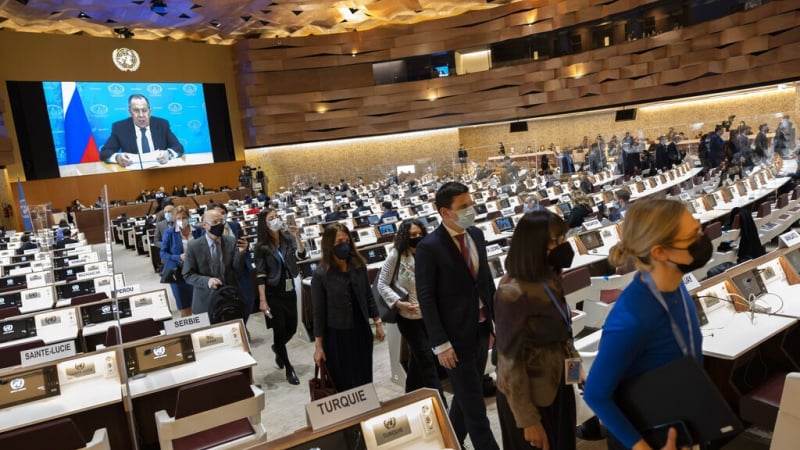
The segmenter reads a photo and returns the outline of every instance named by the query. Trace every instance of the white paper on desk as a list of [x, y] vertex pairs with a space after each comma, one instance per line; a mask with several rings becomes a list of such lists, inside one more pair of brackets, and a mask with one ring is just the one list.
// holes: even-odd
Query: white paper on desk
[[135, 155], [129, 155], [132, 163], [125, 168], [132, 170], [148, 169], [150, 168], [171, 165], [173, 160], [167, 160], [167, 163], [162, 164], [157, 160], [160, 158], [169, 158], [168, 151], [152, 151], [147, 153]]

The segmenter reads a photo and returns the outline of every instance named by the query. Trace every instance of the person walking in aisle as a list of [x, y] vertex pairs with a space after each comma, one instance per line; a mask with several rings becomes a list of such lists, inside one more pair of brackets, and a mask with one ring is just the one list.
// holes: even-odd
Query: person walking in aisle
[[[418, 302], [415, 278], [415, 255], [416, 247], [427, 234], [425, 226], [417, 219], [408, 219], [401, 223], [394, 239], [394, 247], [385, 260], [379, 275], [378, 286], [380, 294], [388, 305], [398, 310], [397, 326], [407, 345], [409, 352], [408, 366], [406, 376], [405, 392], [410, 392], [423, 387], [437, 389], [444, 400], [444, 397], [434, 356], [428, 343], [428, 336]], [[403, 299], [391, 288], [392, 283], [408, 292], [407, 298]]]
[[285, 368], [287, 382], [293, 385], [299, 385], [300, 381], [289, 359], [286, 345], [294, 335], [298, 326], [297, 297], [294, 280], [298, 273], [297, 261], [306, 258], [305, 249], [297, 227], [286, 227], [274, 209], [268, 208], [258, 214], [257, 229], [257, 240], [255, 256], [256, 275], [258, 283], [259, 308], [265, 315], [266, 326], [273, 329], [273, 342], [272, 349], [275, 354], [276, 365], [280, 368]]
[[[495, 349], [498, 353], [497, 376], [498, 381], [497, 402], [504, 450], [525, 450], [534, 447], [557, 450], [576, 449], [576, 409], [573, 385], [581, 382], [580, 358], [573, 344], [571, 312], [564, 298], [560, 272], [572, 264], [574, 253], [566, 238], [569, 226], [565, 221], [552, 212], [546, 210], [525, 214], [516, 226], [506, 261], [506, 274], [500, 281], [495, 300], [495, 308], [497, 333]], [[566, 370], [565, 366], [574, 367], [572, 371]]]
[[417, 245], [415, 263], [415, 273], [417, 293], [430, 344], [441, 365], [447, 369], [454, 393], [449, 413], [457, 438], [462, 446], [468, 433], [474, 449], [495, 450], [499, 449], [490, 427], [483, 395], [483, 375], [487, 360], [489, 336], [492, 332], [493, 306], [495, 286], [487, 261], [486, 244], [482, 231], [474, 226], [475, 216], [473, 200], [466, 185], [456, 182], [448, 182], [441, 186], [435, 195], [435, 203], [443, 223]]
[[682, 280], [683, 275], [704, 266], [712, 255], [713, 247], [709, 238], [703, 234], [700, 224], [681, 201], [662, 199], [653, 199], [634, 203], [627, 212], [620, 241], [612, 248], [609, 260], [612, 265], [621, 266], [631, 258], [638, 270], [632, 281], [619, 296], [604, 325], [598, 353], [587, 379], [584, 396], [586, 402], [608, 429], [608, 450], [630, 449], [639, 450], [651, 449], [640, 433], [619, 408], [614, 395], [621, 382], [684, 357], [693, 357], [702, 365], [702, 336], [695, 306]]

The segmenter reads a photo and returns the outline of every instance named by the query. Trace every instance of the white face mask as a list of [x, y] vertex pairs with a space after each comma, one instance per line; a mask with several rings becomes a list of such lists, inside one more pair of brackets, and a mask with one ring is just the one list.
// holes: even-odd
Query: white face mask
[[282, 222], [280, 218], [277, 217], [268, 221], [268, 226], [271, 231], [279, 231], [282, 227]]
[[182, 219], [177, 219], [176, 222], [176, 224], [178, 228], [182, 228], [185, 226], [186, 222]]
[[471, 206], [462, 210], [454, 211], [458, 217], [455, 221], [458, 226], [464, 229], [468, 228], [474, 224], [475, 220], [475, 209]]

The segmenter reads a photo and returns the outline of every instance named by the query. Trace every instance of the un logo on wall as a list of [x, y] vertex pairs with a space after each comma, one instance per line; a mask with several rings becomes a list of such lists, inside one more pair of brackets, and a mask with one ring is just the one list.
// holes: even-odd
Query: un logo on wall
[[202, 124], [199, 120], [190, 120], [187, 124], [188, 127], [195, 130], [201, 128]]
[[159, 84], [151, 84], [146, 87], [148, 93], [152, 96], [161, 96], [163, 91], [163, 87]]
[[179, 114], [182, 112], [183, 108], [182, 104], [177, 102], [173, 102], [168, 104], [167, 108], [171, 114]]
[[184, 93], [188, 96], [191, 96], [196, 95], [198, 89], [196, 85], [194, 84], [184, 84], [182, 89]]
[[106, 116], [107, 116], [109, 110], [108, 106], [107, 106], [103, 104], [95, 104], [90, 106], [90, 111], [93, 115], [101, 117]]
[[114, 97], [119, 97], [123, 96], [125, 92], [125, 88], [122, 84], [116, 83], [112, 83], [107, 88], [110, 95]]
[[63, 113], [63, 109], [60, 105], [56, 105], [52, 104], [51, 105], [47, 105], [48, 114], [52, 117], [56, 117], [63, 116], [64, 112]]

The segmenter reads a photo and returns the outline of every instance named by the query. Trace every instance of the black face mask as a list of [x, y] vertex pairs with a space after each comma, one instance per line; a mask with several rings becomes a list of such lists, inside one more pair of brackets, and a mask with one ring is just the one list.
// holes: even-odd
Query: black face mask
[[711, 258], [713, 251], [713, 246], [711, 240], [705, 235], [702, 236], [685, 249], [689, 252], [693, 259], [691, 263], [687, 264], [676, 263], [676, 262], [669, 260], [683, 273], [688, 273], [703, 267]]
[[219, 224], [213, 225], [208, 228], [208, 231], [213, 235], [217, 237], [221, 237], [224, 232], [225, 223], [219, 223]]
[[416, 248], [416, 247], [418, 244], [423, 238], [424, 237], [412, 237], [410, 238], [409, 239], [409, 246], [412, 248]]
[[571, 266], [574, 256], [574, 252], [571, 246], [568, 242], [560, 244], [551, 250], [547, 258], [550, 265], [557, 269], [565, 269]]

